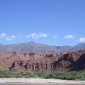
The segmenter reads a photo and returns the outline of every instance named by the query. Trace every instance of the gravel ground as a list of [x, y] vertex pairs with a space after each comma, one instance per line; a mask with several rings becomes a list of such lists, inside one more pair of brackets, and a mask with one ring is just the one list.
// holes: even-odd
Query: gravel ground
[[85, 81], [73, 80], [67, 80], [53, 79], [47, 79], [33, 78], [0, 78], [0, 85], [85, 85]]

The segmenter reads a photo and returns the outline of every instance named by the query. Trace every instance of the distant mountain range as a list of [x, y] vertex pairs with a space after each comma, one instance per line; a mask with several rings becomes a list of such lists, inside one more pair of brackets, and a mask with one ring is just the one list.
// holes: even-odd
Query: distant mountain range
[[42, 52], [55, 51], [59, 52], [68, 51], [72, 51], [81, 50], [85, 50], [85, 43], [81, 43], [77, 45], [73, 46], [54, 46], [40, 43], [30, 42], [28, 43], [22, 43], [14, 44], [6, 45], [0, 44], [0, 52], [27, 52], [25, 53], [34, 52]]

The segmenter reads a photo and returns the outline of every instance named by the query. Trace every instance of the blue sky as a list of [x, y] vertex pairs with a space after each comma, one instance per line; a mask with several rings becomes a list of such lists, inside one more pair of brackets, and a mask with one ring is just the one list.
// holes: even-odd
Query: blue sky
[[6, 44], [15, 43], [29, 42], [31, 41], [43, 43], [54, 45], [73, 45], [83, 42], [81, 43], [85, 43], [85, 0], [0, 0], [0, 43]]

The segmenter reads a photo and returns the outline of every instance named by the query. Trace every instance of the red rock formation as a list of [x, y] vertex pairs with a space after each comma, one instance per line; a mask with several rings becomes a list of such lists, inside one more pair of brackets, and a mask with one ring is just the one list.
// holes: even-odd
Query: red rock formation
[[[85, 61], [84, 63], [85, 59], [85, 51], [83, 50], [79, 50], [81, 51], [70, 52], [58, 53], [54, 52], [50, 52], [42, 53], [44, 52], [30, 53], [18, 53], [14, 52], [10, 53], [0, 53], [0, 69], [7, 69], [19, 71], [47, 71], [45, 70], [54, 71], [62, 71], [77, 70], [81, 70], [85, 68]], [[79, 67], [80, 66], [83, 68], [77, 68], [75, 67]]]

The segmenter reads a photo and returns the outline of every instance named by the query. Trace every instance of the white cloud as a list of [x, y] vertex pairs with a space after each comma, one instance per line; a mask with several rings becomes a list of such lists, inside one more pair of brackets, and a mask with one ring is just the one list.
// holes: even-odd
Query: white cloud
[[5, 40], [10, 41], [13, 39], [9, 37], [6, 37]]
[[1, 33], [0, 36], [0, 38], [4, 38], [8, 36], [7, 35], [6, 33]]
[[8, 36], [4, 39], [7, 40], [9, 41], [14, 39], [18, 37], [15, 35], [10, 35], [12, 36]]
[[5, 33], [1, 33], [0, 35], [0, 39], [6, 41], [11, 41], [15, 39], [28, 38], [35, 38], [33, 39], [44, 38], [48, 36], [48, 35], [44, 33], [32, 33], [27, 35], [23, 35], [21, 34], [17, 35], [13, 34], [14, 35], [9, 35]]
[[74, 38], [74, 36], [70, 34], [68, 35], [67, 36], [66, 34], [65, 39], [70, 39]]
[[47, 37], [47, 34], [43, 33], [34, 33], [26, 35], [26, 38], [33, 38], [38, 39], [39, 38], [43, 38]]
[[10, 35], [9, 37], [9, 35], [5, 33], [1, 33], [0, 35], [0, 39], [4, 40], [8, 40], [9, 41], [14, 39], [17, 38], [16, 35]]
[[18, 36], [15, 35], [12, 35], [11, 38], [14, 39]]
[[83, 43], [84, 42], [85, 44], [85, 37], [81, 37], [79, 41]]

